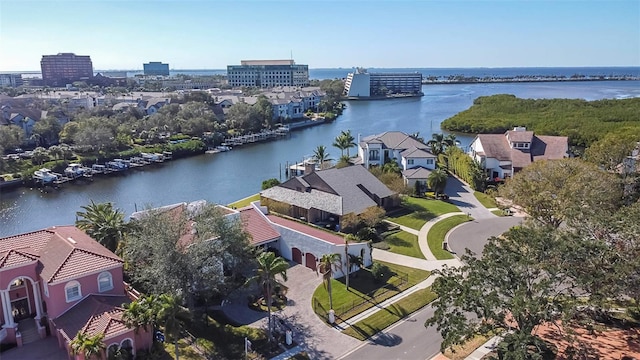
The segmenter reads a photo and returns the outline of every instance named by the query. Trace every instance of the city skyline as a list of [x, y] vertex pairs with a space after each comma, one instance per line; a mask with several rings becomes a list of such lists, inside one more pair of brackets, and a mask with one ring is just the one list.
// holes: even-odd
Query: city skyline
[[246, 1], [118, 1], [34, 1], [0, 0], [0, 71], [39, 71], [41, 56], [67, 52], [91, 56], [95, 69], [104, 70], [116, 69], [137, 70], [150, 61], [169, 62], [171, 69], [223, 69], [247, 59], [292, 59], [311, 68], [348, 68], [358, 66], [376, 68], [454, 68], [640, 66], [640, 1], [630, 1], [398, 1], [297, 2], [285, 0], [268, 2]]

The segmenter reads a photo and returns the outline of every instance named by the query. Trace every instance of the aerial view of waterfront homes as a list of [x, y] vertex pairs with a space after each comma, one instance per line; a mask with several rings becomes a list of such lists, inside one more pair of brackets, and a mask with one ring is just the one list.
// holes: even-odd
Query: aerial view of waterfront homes
[[0, 359], [355, 359], [640, 359], [640, 1], [512, 2], [338, 2], [250, 2], [144, 1], [61, 2], [0, 0], [0, 339]]

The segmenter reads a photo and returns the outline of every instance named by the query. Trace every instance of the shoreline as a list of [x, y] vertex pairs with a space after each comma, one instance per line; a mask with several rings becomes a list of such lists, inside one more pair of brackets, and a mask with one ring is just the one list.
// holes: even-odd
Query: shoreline
[[626, 76], [622, 76], [620, 77], [590, 78], [555, 78], [551, 77], [531, 78], [502, 78], [480, 79], [441, 80], [423, 80], [421, 85], [461, 84], [474, 84], [497, 83], [524, 83], [547, 82], [589, 82], [612, 81], [636, 81], [640, 80], [640, 77]]

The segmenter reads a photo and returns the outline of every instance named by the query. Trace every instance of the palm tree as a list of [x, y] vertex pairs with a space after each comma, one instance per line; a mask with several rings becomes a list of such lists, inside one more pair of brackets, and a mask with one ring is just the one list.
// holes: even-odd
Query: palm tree
[[449, 134], [445, 136], [442, 134], [432, 134], [432, 140], [430, 140], [425, 144], [431, 147], [431, 152], [436, 156], [445, 152], [447, 148], [461, 144], [456, 138], [455, 134]]
[[91, 199], [91, 204], [86, 206], [81, 207], [84, 211], [76, 212], [76, 216], [81, 218], [76, 221], [76, 226], [87, 233], [90, 236], [111, 251], [115, 252], [119, 244], [123, 239], [130, 226], [124, 220], [124, 213], [118, 209], [114, 209], [112, 203], [101, 203], [97, 204]]
[[317, 268], [317, 272], [323, 275], [323, 280], [327, 289], [329, 298], [329, 308], [333, 310], [332, 301], [332, 291], [331, 280], [333, 279], [333, 275], [336, 270], [341, 269], [341, 264], [342, 262], [341, 255], [336, 253], [331, 254], [324, 254], [320, 260]]
[[85, 359], [90, 360], [88, 359], [96, 358], [100, 359], [102, 352], [106, 347], [103, 341], [104, 337], [104, 333], [99, 333], [93, 336], [89, 336], [81, 330], [77, 334], [74, 339], [70, 342], [71, 350], [72, 354], [83, 354]]
[[434, 192], [435, 197], [437, 198], [439, 193], [443, 191], [446, 185], [447, 180], [448, 176], [444, 170], [440, 169], [435, 169], [430, 174], [427, 179], [427, 184]]
[[178, 341], [186, 322], [190, 320], [191, 314], [188, 310], [181, 305], [180, 297], [167, 294], [163, 294], [158, 297], [158, 311], [157, 315], [159, 323], [164, 327], [165, 333], [169, 335], [174, 342], [176, 360], [179, 360], [179, 350]]
[[340, 168], [349, 166], [351, 165], [350, 160], [350, 158], [346, 155], [342, 155], [336, 164], [336, 168]]
[[344, 239], [345, 241], [346, 269], [347, 268], [345, 284], [346, 285], [346, 289], [349, 290], [349, 283], [350, 271], [352, 267], [350, 262], [351, 258], [352, 255], [348, 253], [349, 243], [352, 242], [359, 242], [360, 240], [358, 236], [353, 234], [347, 234]]
[[358, 145], [354, 142], [355, 138], [351, 135], [351, 131], [349, 130], [345, 130], [347, 131], [342, 131], [340, 137], [341, 137], [346, 150], [347, 150], [347, 156], [350, 157], [349, 150], [351, 148], [356, 146]]
[[382, 171], [385, 173], [395, 173], [399, 174], [401, 173], [401, 169], [397, 162], [395, 158], [393, 159], [389, 159], [383, 166]]
[[148, 295], [130, 303], [123, 304], [124, 311], [122, 319], [128, 328], [134, 328], [135, 332], [138, 333], [139, 329], [142, 328], [149, 332], [149, 325], [153, 325], [156, 323], [160, 305], [157, 296], [153, 295]]
[[341, 156], [344, 156], [344, 151], [347, 147], [346, 143], [346, 139], [343, 135], [342, 133], [336, 137], [333, 144], [332, 145], [337, 148], [341, 150]]
[[288, 263], [284, 258], [277, 256], [272, 252], [261, 252], [257, 259], [258, 267], [256, 270], [256, 275], [248, 279], [246, 283], [257, 282], [262, 288], [264, 292], [264, 296], [267, 303], [268, 317], [268, 331], [269, 341], [272, 341], [272, 321], [271, 316], [272, 290], [277, 282], [276, 279], [276, 275], [280, 275], [283, 281], [287, 281], [287, 274], [286, 272], [289, 267]]
[[420, 136], [420, 132], [418, 131], [409, 136], [416, 140], [422, 143], [425, 143], [425, 141], [424, 137]]
[[320, 163], [320, 167], [322, 171], [325, 167], [325, 162], [333, 161], [330, 157], [330, 155], [327, 151], [326, 147], [324, 145], [320, 145], [314, 150], [314, 154], [313, 157], [316, 161]]

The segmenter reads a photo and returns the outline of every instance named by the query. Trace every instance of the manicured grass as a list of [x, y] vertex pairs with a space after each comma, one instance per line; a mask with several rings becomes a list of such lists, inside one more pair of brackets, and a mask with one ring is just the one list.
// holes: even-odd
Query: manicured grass
[[447, 233], [456, 226], [465, 222], [470, 221], [470, 218], [466, 215], [457, 215], [441, 220], [432, 226], [427, 235], [427, 239], [429, 247], [436, 259], [441, 260], [452, 259], [453, 257], [450, 253], [441, 247]]
[[477, 335], [472, 338], [463, 344], [451, 347], [446, 349], [443, 354], [451, 360], [464, 360], [472, 353], [490, 339], [494, 335]]
[[[337, 315], [343, 314], [337, 319], [338, 323], [355, 315], [399, 293], [424, 280], [430, 275], [429, 271], [421, 270], [409, 267], [377, 261], [390, 269], [391, 274], [407, 275], [408, 281], [402, 284], [399, 278], [395, 276], [390, 277], [386, 283], [375, 283], [370, 269], [363, 269], [355, 273], [350, 275], [350, 285], [349, 290], [346, 289], [344, 277], [337, 280], [332, 279], [332, 287], [333, 307]], [[313, 294], [312, 305], [317, 315], [323, 319], [327, 319], [327, 314], [329, 310], [329, 303], [327, 290], [323, 284], [320, 284]], [[359, 305], [352, 309], [354, 305]]]
[[417, 236], [404, 231], [402, 231], [391, 234], [384, 239], [389, 246], [389, 251], [399, 254], [410, 256], [418, 258], [425, 259], [425, 258], [420, 249]]
[[411, 197], [403, 197], [402, 201], [403, 211], [399, 211], [389, 216], [389, 220], [398, 224], [409, 227], [413, 229], [418, 230], [429, 220], [443, 214], [460, 211], [457, 207], [449, 203], [439, 200]]
[[250, 203], [255, 201], [260, 200], [260, 194], [256, 194], [237, 201], [228, 205], [227, 206], [231, 208], [235, 208], [237, 209], [250, 205]]
[[420, 309], [434, 300], [438, 296], [428, 288], [419, 290], [403, 299], [379, 311], [363, 320], [358, 322], [342, 332], [360, 340], [364, 340], [383, 330], [394, 323], [412, 313]]
[[494, 208], [498, 207], [496, 202], [494, 198], [486, 194], [481, 192], [476, 191], [475, 190], [474, 195], [479, 202], [486, 208]]
[[499, 210], [492, 210], [491, 212], [496, 215], [499, 216], [506, 216], [504, 210], [503, 210], [497, 209]]

